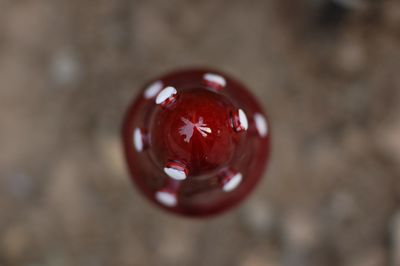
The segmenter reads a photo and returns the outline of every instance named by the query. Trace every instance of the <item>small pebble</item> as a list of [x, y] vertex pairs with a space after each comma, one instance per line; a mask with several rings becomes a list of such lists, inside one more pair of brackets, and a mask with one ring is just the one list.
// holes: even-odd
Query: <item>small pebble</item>
[[7, 176], [5, 180], [6, 191], [17, 200], [25, 200], [29, 198], [33, 192], [34, 186], [35, 181], [34, 183], [33, 177], [23, 172], [20, 172]]
[[357, 73], [363, 69], [366, 65], [367, 59], [367, 54], [364, 45], [360, 39], [353, 36], [348, 36], [343, 39], [339, 44], [337, 48], [337, 55], [334, 57], [336, 61], [338, 68], [348, 74], [353, 74]]
[[115, 136], [106, 136], [101, 134], [99, 137], [99, 143], [98, 148], [99, 146], [102, 162], [113, 174], [112, 179], [116, 181], [126, 181], [126, 167], [124, 163], [123, 153], [122, 146], [119, 139]]
[[287, 215], [283, 227], [283, 247], [284, 251], [283, 264], [285, 266], [308, 266], [311, 264], [310, 260], [310, 256], [316, 248], [318, 243], [318, 235], [317, 224], [314, 219], [312, 219], [310, 215], [300, 212], [294, 212]]
[[50, 67], [51, 76], [54, 81], [57, 85], [64, 86], [69, 86], [75, 84], [80, 80], [81, 76], [81, 67], [78, 59], [76, 55], [72, 51], [68, 50], [60, 50], [53, 56], [52, 61]]
[[240, 216], [243, 224], [248, 230], [256, 235], [271, 235], [275, 230], [277, 226], [277, 219], [276, 214], [273, 208], [270, 204], [260, 201], [250, 201], [242, 210]]
[[343, 192], [337, 192], [333, 197], [329, 207], [330, 215], [330, 217], [334, 222], [341, 223], [351, 220], [355, 215], [357, 207], [354, 199], [351, 194]]

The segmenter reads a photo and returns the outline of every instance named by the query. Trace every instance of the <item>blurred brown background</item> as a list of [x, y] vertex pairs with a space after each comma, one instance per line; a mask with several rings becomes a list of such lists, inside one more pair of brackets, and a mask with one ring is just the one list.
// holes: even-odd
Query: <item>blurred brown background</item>
[[[50, 0], [0, 0], [0, 266], [139, 265], [296, 266], [400, 266], [400, 183], [400, 1], [332, 0], [187, 1], [103, 0], [92, 1]], [[225, 71], [247, 84], [269, 113], [273, 128], [273, 158], [262, 183], [248, 200], [232, 212], [212, 219], [200, 220], [185, 219], [170, 215], [153, 207], [131, 185], [122, 155], [119, 136], [123, 112], [145, 81], [163, 73], [183, 66], [210, 66]]]

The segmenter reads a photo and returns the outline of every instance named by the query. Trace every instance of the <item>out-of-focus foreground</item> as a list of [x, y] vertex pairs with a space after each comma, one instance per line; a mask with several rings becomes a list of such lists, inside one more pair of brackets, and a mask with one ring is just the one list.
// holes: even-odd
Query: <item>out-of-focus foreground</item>
[[[352, 0], [188, 1], [101, 0], [95, 1], [45, 0], [29, 1], [1, 0], [0, 8], [0, 266], [140, 265], [293, 266], [400, 266], [400, 74], [400, 2]], [[185, 66], [211, 66], [241, 79], [259, 99], [269, 113], [272, 124], [272, 159], [264, 179], [253, 195], [238, 208], [226, 215], [204, 220], [191, 220], [169, 215], [148, 203], [130, 183], [120, 145], [120, 125], [125, 108], [147, 80], [162, 73]]]

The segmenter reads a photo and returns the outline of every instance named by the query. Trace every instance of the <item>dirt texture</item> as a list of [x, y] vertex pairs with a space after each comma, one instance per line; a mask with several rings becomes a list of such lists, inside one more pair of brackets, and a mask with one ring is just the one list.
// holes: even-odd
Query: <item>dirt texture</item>
[[[332, 0], [230, 0], [185, 1], [181, 0], [103, 0], [89, 1], [67, 0], [0, 0], [0, 266], [113, 266], [166, 266], [400, 266], [400, 1]], [[124, 111], [146, 81], [166, 72], [188, 66], [206, 66], [222, 70], [241, 80], [258, 98], [269, 114], [272, 132], [272, 155], [270, 164], [262, 182], [250, 198], [233, 211], [211, 219], [193, 220], [170, 215], [156, 208], [141, 196], [129, 179], [121, 148], [120, 131]]]

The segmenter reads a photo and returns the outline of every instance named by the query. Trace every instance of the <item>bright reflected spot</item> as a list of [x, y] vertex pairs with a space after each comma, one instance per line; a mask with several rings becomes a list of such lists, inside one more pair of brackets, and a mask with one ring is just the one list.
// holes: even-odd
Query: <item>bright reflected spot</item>
[[176, 94], [177, 94], [177, 90], [173, 87], [169, 86], [162, 90], [157, 96], [156, 100], [156, 104], [161, 104], [167, 100], [172, 97]]
[[246, 130], [248, 129], [248, 122], [247, 117], [243, 110], [241, 109], [239, 109], [238, 112], [240, 124], [243, 129]]
[[163, 86], [163, 83], [161, 81], [157, 81], [151, 84], [145, 89], [144, 94], [144, 98], [146, 99], [150, 99], [156, 96], [161, 90]]
[[173, 194], [165, 191], [159, 191], [155, 193], [155, 197], [157, 201], [164, 205], [168, 207], [173, 207], [177, 205], [177, 200], [176, 195]]
[[255, 120], [256, 127], [261, 137], [265, 137], [268, 133], [268, 126], [266, 120], [264, 116], [258, 113], [257, 112], [254, 116], [254, 120]]
[[217, 84], [218, 85], [225, 88], [226, 82], [225, 78], [219, 75], [210, 73], [206, 73], [203, 77], [206, 81]]
[[223, 187], [223, 191], [228, 192], [232, 191], [233, 190], [241, 183], [242, 179], [242, 175], [241, 173], [237, 173], [232, 177], [230, 179]]
[[170, 177], [176, 180], [183, 180], [187, 178], [185, 171], [176, 169], [171, 167], [165, 167], [164, 170], [165, 173]]
[[134, 144], [136, 151], [141, 152], [143, 149], [143, 139], [141, 131], [139, 128], [136, 128], [134, 131]]

